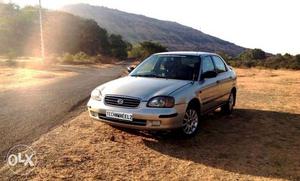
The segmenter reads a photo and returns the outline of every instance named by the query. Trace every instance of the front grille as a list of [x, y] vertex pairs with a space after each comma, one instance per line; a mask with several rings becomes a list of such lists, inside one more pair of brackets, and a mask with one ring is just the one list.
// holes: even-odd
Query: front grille
[[110, 105], [123, 107], [127, 107], [134, 108], [139, 106], [140, 102], [140, 100], [136, 98], [132, 98], [120, 96], [105, 96], [104, 100], [105, 104]]

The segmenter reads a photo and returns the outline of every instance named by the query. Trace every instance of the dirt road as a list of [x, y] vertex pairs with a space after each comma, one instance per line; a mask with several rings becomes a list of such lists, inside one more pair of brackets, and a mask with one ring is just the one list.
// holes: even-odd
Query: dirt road
[[76, 73], [76, 76], [67, 77], [50, 83], [50, 84], [25, 87], [12, 90], [4, 91], [0, 92], [0, 146], [1, 144], [0, 151], [1, 156], [4, 156], [4, 151], [18, 143], [27, 143], [45, 133], [55, 126], [62, 123], [66, 114], [70, 112], [75, 106], [79, 104], [88, 97], [92, 89], [96, 87], [96, 86], [119, 76], [124, 70], [122, 64], [107, 68], [102, 68], [83, 66], [63, 66], [62, 71], [68, 71]]

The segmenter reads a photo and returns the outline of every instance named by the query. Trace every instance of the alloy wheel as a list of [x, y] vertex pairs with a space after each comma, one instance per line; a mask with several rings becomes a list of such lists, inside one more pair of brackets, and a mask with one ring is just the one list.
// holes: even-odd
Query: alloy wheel
[[192, 135], [197, 129], [199, 123], [199, 119], [197, 111], [193, 109], [188, 109], [185, 114], [183, 122], [183, 132], [187, 135]]

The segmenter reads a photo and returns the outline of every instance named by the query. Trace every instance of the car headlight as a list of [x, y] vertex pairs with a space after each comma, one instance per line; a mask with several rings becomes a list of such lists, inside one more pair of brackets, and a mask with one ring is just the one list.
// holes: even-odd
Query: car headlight
[[92, 91], [91, 94], [91, 98], [95, 100], [101, 101], [102, 99], [102, 95], [100, 90], [96, 89]]
[[167, 108], [171, 108], [174, 107], [175, 101], [173, 97], [167, 96], [156, 96], [158, 97], [154, 97], [149, 100], [147, 104], [148, 107]]

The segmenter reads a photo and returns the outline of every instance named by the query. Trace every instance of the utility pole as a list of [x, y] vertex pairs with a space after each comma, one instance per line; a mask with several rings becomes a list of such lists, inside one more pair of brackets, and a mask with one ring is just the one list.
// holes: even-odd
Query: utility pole
[[40, 44], [41, 50], [41, 54], [43, 64], [45, 61], [45, 50], [44, 41], [43, 22], [42, 11], [42, 7], [41, 0], [39, 0], [39, 11], [40, 27], [40, 40], [41, 46]]

